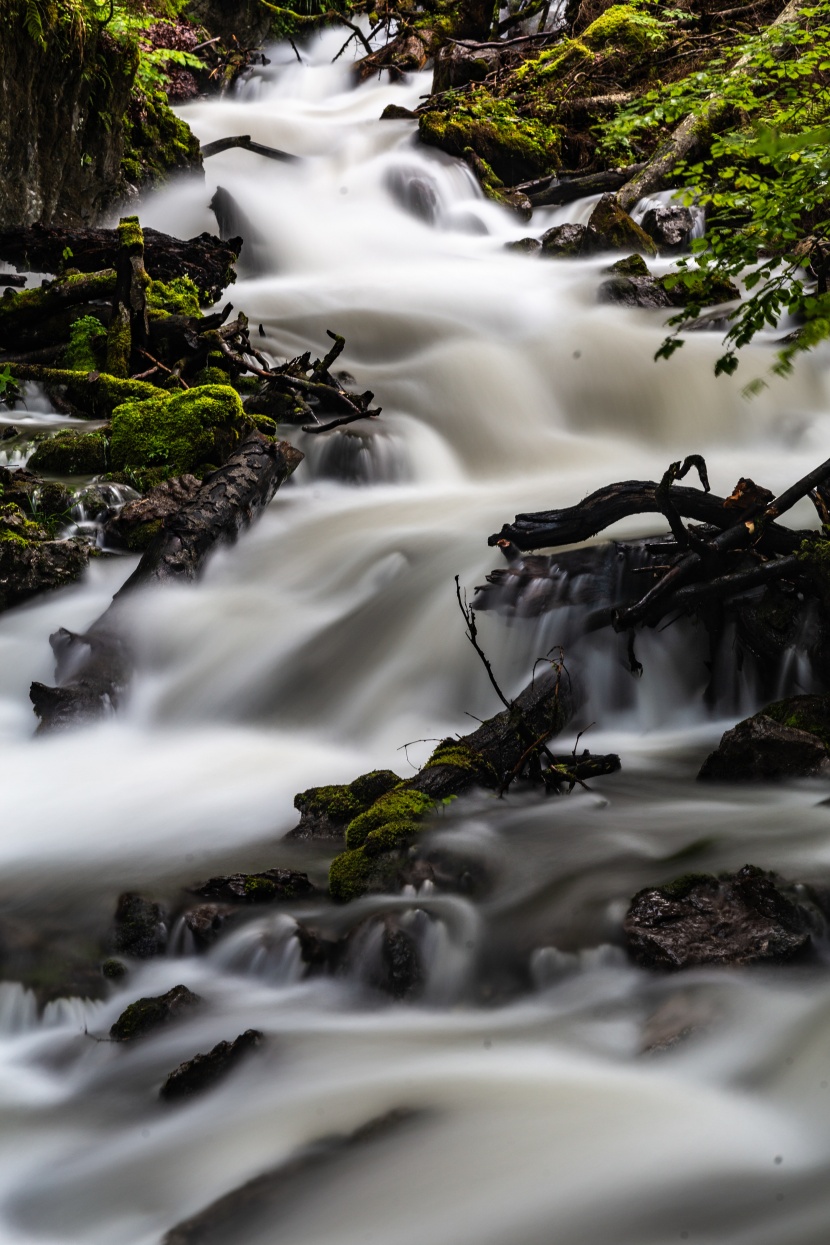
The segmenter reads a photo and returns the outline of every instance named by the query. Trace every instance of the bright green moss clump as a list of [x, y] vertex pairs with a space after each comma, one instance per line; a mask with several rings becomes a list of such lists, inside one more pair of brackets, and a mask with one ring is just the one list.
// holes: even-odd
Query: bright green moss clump
[[666, 38], [662, 23], [655, 17], [629, 4], [616, 4], [609, 8], [584, 31], [581, 39], [591, 49], [602, 49], [614, 47], [634, 52], [646, 52], [656, 49], [664, 43]]
[[95, 474], [105, 471], [108, 465], [108, 452], [107, 439], [103, 432], [91, 432], [83, 433], [70, 430], [62, 430], [40, 441], [29, 461], [29, 469], [58, 475]]
[[106, 328], [97, 317], [86, 315], [75, 321], [70, 330], [69, 341], [63, 352], [63, 361], [66, 367], [72, 370], [86, 373], [101, 370], [104, 364], [106, 343]]
[[427, 112], [420, 117], [419, 136], [424, 143], [438, 147], [452, 155], [462, 157], [467, 148], [471, 148], [493, 171], [496, 177], [509, 186], [554, 170], [559, 160], [560, 145], [558, 129], [534, 117], [520, 116], [510, 100], [493, 97], [485, 88], [475, 87], [469, 92], [449, 97], [447, 109]]
[[207, 385], [173, 393], [158, 392], [147, 400], [126, 402], [113, 410], [110, 449], [111, 465], [115, 471], [140, 467], [159, 467], [169, 476], [190, 472], [207, 463], [222, 463], [233, 450], [247, 424], [239, 396], [231, 386]]
[[414, 823], [434, 807], [434, 801], [422, 792], [404, 787], [398, 787], [375, 801], [369, 809], [352, 820], [346, 828], [346, 843], [348, 848], [355, 848], [363, 845], [371, 832], [393, 823], [397, 826], [406, 823], [412, 831], [416, 828]]
[[[150, 312], [185, 315], [199, 318], [201, 314], [198, 288], [189, 276], [175, 277], [168, 284], [157, 280], [152, 280], [147, 293], [147, 305]], [[227, 377], [216, 383], [227, 383]]]

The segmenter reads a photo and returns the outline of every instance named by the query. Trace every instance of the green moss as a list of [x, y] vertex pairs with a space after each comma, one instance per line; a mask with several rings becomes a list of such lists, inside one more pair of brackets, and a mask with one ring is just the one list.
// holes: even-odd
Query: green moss
[[107, 330], [98, 318], [90, 315], [84, 315], [73, 323], [70, 330], [69, 341], [63, 352], [63, 363], [69, 369], [86, 373], [100, 370], [104, 365]]
[[350, 784], [323, 786], [309, 789], [297, 795], [294, 800], [294, 806], [305, 817], [315, 820], [324, 818], [336, 825], [344, 826], [366, 810], [380, 797], [401, 783], [400, 778], [390, 771], [372, 771], [357, 778]]
[[661, 893], [670, 898], [677, 900], [685, 898], [692, 890], [701, 885], [717, 886], [717, 878], [711, 874], [689, 872], [657, 888]]
[[110, 450], [112, 467], [116, 470], [155, 467], [163, 469], [167, 476], [191, 472], [205, 463], [223, 462], [232, 451], [245, 427], [245, 419], [239, 396], [230, 386], [209, 385], [171, 393], [156, 391], [154, 397], [141, 401], [124, 403], [113, 410]]
[[514, 72], [513, 79], [517, 86], [526, 88], [545, 83], [549, 80], [556, 82], [562, 80], [566, 72], [593, 62], [593, 53], [578, 39], [565, 39], [562, 43], [541, 53], [538, 57], [526, 61]]
[[374, 802], [369, 809], [352, 820], [346, 828], [346, 843], [348, 848], [357, 848], [365, 843], [370, 832], [392, 823], [399, 825], [404, 822], [410, 825], [410, 833], [417, 829], [415, 823], [434, 807], [434, 801], [422, 792], [400, 785]]
[[131, 251], [143, 251], [144, 245], [144, 236], [137, 216], [130, 216], [121, 218], [117, 231], [120, 246]]
[[130, 373], [130, 360], [132, 348], [132, 338], [128, 310], [119, 304], [118, 308], [113, 317], [107, 332], [106, 351], [106, 368], [108, 373], [113, 376], [124, 379], [128, 378]]
[[589, 48], [598, 50], [612, 47], [638, 53], [651, 51], [661, 46], [667, 38], [661, 22], [653, 16], [629, 4], [616, 4], [609, 8], [584, 31], [582, 39]]
[[509, 186], [550, 171], [558, 165], [560, 150], [560, 130], [555, 126], [547, 124], [535, 117], [521, 116], [509, 100], [496, 98], [482, 87], [474, 87], [471, 91], [447, 96], [441, 110], [429, 111], [421, 116], [419, 122], [419, 138], [426, 144], [436, 146], [452, 155], [462, 157], [467, 148], [471, 148], [490, 168], [495, 176]]
[[200, 145], [187, 124], [174, 114], [163, 91], [149, 91], [135, 93], [124, 123], [124, 152], [121, 169], [126, 180], [136, 185], [162, 183], [172, 171], [201, 167]]
[[459, 740], [447, 739], [436, 748], [425, 765], [425, 769], [444, 766], [451, 766], [472, 775], [476, 775], [484, 771], [493, 776], [498, 777], [481, 755]]
[[152, 542], [161, 531], [163, 525], [161, 520], [155, 520], [147, 523], [140, 524], [130, 530], [126, 541], [127, 547], [131, 552], [142, 553]]
[[818, 738], [825, 747], [830, 749], [830, 698], [819, 695], [802, 695], [775, 702], [765, 707], [762, 712], [766, 716], [781, 724], [796, 730], [804, 731]]
[[108, 442], [103, 432], [92, 432], [84, 433], [64, 429], [40, 441], [29, 461], [29, 469], [59, 475], [96, 474], [106, 470], [108, 463]]
[[330, 866], [329, 875], [329, 893], [336, 902], [348, 902], [364, 894], [368, 887], [373, 871], [372, 860], [367, 857], [363, 848], [347, 851], [335, 857]]
[[[156, 280], [152, 281], [147, 292], [147, 304], [150, 311], [163, 312], [200, 318], [201, 312], [199, 290], [190, 277], [182, 276], [173, 279], [167, 283]], [[227, 376], [223, 371], [221, 380], [215, 378], [210, 381], [200, 381], [197, 383], [227, 383]], [[209, 369], [214, 372], [219, 369]]]
[[219, 367], [210, 366], [202, 369], [193, 377], [193, 386], [199, 386], [211, 384], [217, 384], [226, 385], [232, 383], [228, 373]]
[[403, 821], [388, 821], [367, 834], [363, 848], [364, 854], [368, 859], [389, 852], [396, 851], [407, 846], [412, 840], [413, 832], [416, 828], [411, 820]]

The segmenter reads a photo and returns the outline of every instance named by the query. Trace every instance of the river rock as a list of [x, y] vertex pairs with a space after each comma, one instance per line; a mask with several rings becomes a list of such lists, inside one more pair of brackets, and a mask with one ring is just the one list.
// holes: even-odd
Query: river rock
[[163, 995], [159, 996], [140, 998], [126, 1008], [110, 1028], [110, 1037], [116, 1041], [130, 1041], [144, 1036], [155, 1029], [172, 1021], [182, 1018], [201, 1001], [200, 997], [183, 985], [177, 985]]
[[175, 1069], [167, 1078], [160, 1090], [160, 1098], [169, 1101], [179, 1100], [207, 1090], [227, 1075], [254, 1049], [263, 1041], [263, 1033], [249, 1028], [232, 1042], [221, 1041], [208, 1054], [198, 1054]]
[[44, 591], [64, 587], [78, 578], [88, 566], [91, 548], [84, 541], [64, 540], [19, 541], [12, 539], [1, 539], [0, 544], [0, 610], [16, 605]]
[[542, 249], [542, 240], [532, 237], [527, 237], [511, 241], [505, 244], [505, 249], [511, 251], [533, 255], [538, 255]]
[[160, 905], [133, 893], [124, 893], [118, 899], [111, 942], [113, 951], [117, 954], [127, 955], [140, 959], [152, 958], [165, 952], [168, 939], [168, 931], [165, 912]]
[[28, 468], [12, 468], [0, 467], [0, 495], [5, 504], [12, 503], [30, 516], [35, 512], [45, 516], [63, 515], [72, 506], [72, 497], [64, 486], [56, 482], [43, 480]]
[[107, 439], [103, 431], [85, 432], [64, 429], [56, 433], [38, 440], [37, 446], [28, 463], [33, 471], [43, 471], [57, 475], [94, 474], [106, 471], [108, 464]]
[[634, 253], [616, 261], [607, 267], [604, 271], [613, 277], [621, 276], [632, 277], [647, 277], [651, 275], [649, 269], [641, 255]]
[[296, 795], [294, 799], [294, 807], [302, 814], [299, 824], [286, 835], [287, 839], [342, 839], [347, 825], [356, 817], [371, 807], [374, 802], [400, 784], [402, 780], [392, 771], [370, 771], [348, 784], [323, 786], [309, 789]]
[[591, 253], [596, 253], [609, 250], [629, 253], [634, 252], [653, 256], [657, 256], [657, 246], [650, 236], [620, 207], [613, 193], [605, 193], [600, 199], [593, 210], [586, 227], [584, 249]]
[[416, 942], [408, 932], [391, 922], [387, 922], [382, 938], [380, 972], [373, 984], [396, 1000], [401, 1000], [417, 995], [423, 987], [424, 972], [420, 954]]
[[586, 225], [566, 223], [562, 225], [552, 227], [541, 236], [541, 255], [546, 258], [568, 258], [575, 257], [583, 253], [586, 243]]
[[704, 780], [726, 781], [776, 780], [830, 775], [830, 696], [809, 695], [790, 698], [768, 705], [762, 712], [742, 721], [724, 734], [718, 747], [705, 761], [697, 777]]
[[814, 935], [824, 932], [825, 919], [811, 896], [771, 874], [749, 865], [732, 875], [691, 874], [665, 886], [642, 889], [632, 900], [623, 924], [629, 955], [642, 967], [675, 970], [702, 965], [745, 965], [763, 962], [783, 962], [808, 949]]
[[190, 931], [198, 948], [205, 949], [212, 945], [224, 930], [229, 921], [239, 914], [239, 907], [225, 904], [205, 903], [187, 910], [181, 916], [186, 928]]
[[618, 305], [651, 309], [665, 309], [673, 306], [672, 300], [657, 278], [646, 276], [615, 276], [602, 283], [598, 291], [599, 302], [612, 303]]
[[247, 874], [240, 873], [212, 878], [191, 888], [193, 892], [206, 898], [231, 903], [268, 903], [280, 900], [290, 900], [307, 897], [316, 893], [316, 889], [309, 880], [306, 873], [281, 869], [271, 869], [262, 872]]
[[656, 205], [648, 209], [641, 220], [641, 228], [657, 245], [661, 254], [675, 254], [687, 249], [694, 224], [694, 217], [689, 209], [678, 204]]

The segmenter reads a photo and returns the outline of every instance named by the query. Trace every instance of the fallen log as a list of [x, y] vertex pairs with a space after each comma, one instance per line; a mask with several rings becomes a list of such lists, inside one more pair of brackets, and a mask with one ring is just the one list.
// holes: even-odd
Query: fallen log
[[252, 140], [250, 135], [242, 135], [215, 140], [202, 146], [201, 154], [204, 159], [234, 148], [243, 149], [276, 161], [293, 162], [298, 160], [297, 156]]
[[123, 701], [132, 672], [132, 656], [120, 624], [125, 601], [136, 589], [156, 584], [195, 581], [209, 553], [222, 541], [234, 541], [242, 529], [251, 524], [304, 457], [286, 441], [277, 443], [254, 431], [224, 465], [207, 477], [196, 495], [177, 512], [164, 520], [161, 532], [145, 552], [136, 569], [114, 597], [110, 606], [84, 635], [76, 635], [62, 628], [49, 639], [57, 660], [57, 685], [51, 688], [37, 681], [31, 685], [30, 696], [40, 723], [38, 733], [88, 722], [112, 714]]
[[546, 749], [546, 741], [563, 730], [573, 714], [570, 680], [560, 663], [553, 663], [500, 712], [467, 735], [442, 741], [417, 775], [385, 792], [345, 826], [346, 851], [335, 857], [330, 867], [329, 886], [332, 897], [344, 903], [369, 891], [397, 889], [408, 880], [412, 864], [408, 849], [425, 825], [423, 819], [447, 801], [477, 786], [501, 792], [525, 769], [540, 772], [543, 753], [549, 768], [541, 775], [548, 790], [584, 782], [584, 778], [613, 773], [620, 768], [619, 757], [554, 756]]
[[[640, 514], [665, 513], [659, 497], [660, 484], [653, 481], [623, 481], [599, 489], [575, 505], [555, 510], [518, 514], [512, 524], [506, 524], [487, 540], [491, 546], [505, 540], [525, 551], [575, 544], [588, 539], [620, 520]], [[730, 500], [691, 486], [676, 486], [671, 489], [671, 501], [678, 515], [722, 530], [733, 526], [741, 513], [727, 505]], [[810, 533], [785, 528], [774, 522], [767, 522], [763, 532], [763, 548], [776, 553], [793, 553]]]
[[[91, 274], [115, 267], [120, 245], [117, 229], [86, 229], [37, 224], [29, 226], [16, 226], [0, 230], [0, 261], [12, 264], [19, 270], [57, 274], [69, 265], [82, 273]], [[222, 240], [206, 232], [185, 241], [151, 228], [144, 229], [145, 265], [155, 279], [166, 283], [179, 276], [189, 276], [203, 295], [206, 303], [214, 303], [236, 278], [233, 266], [241, 252], [243, 240], [239, 237]]]
[[[563, 177], [528, 195], [531, 203], [534, 207], [565, 205], [587, 196], [615, 191], [619, 190], [637, 173], [646, 166], [642, 163], [623, 168], [617, 168], [579, 176]], [[583, 102], [586, 106], [592, 101], [586, 100]]]

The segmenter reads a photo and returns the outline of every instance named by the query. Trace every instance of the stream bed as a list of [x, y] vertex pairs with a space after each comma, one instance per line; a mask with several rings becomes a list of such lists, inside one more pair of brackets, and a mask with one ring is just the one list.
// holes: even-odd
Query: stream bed
[[[820, 1245], [830, 1234], [830, 980], [822, 949], [812, 966], [657, 977], [629, 965], [620, 946], [620, 920], [634, 891], [685, 872], [759, 866], [812, 882], [830, 879], [827, 788], [819, 783], [730, 789], [696, 784], [696, 771], [725, 728], [760, 704], [752, 669], [729, 677], [706, 704], [704, 653], [689, 631], [644, 636], [637, 647], [644, 674], [636, 681], [614, 636], [571, 647], [574, 620], [554, 613], [533, 619], [480, 616], [481, 638], [505, 688], [517, 692], [537, 659], [560, 642], [581, 697], [579, 716], [561, 744], [620, 753], [623, 771], [563, 798], [474, 796], [449, 806], [434, 834], [479, 862], [492, 884], [478, 897], [423, 892], [362, 900], [334, 912], [315, 899], [256, 914], [197, 956], [183, 937], [96, 999], [54, 999], [43, 1010], [19, 983], [0, 983], [0, 1245], [157, 1245], [174, 1226], [262, 1173], [278, 1173], [248, 1215], [177, 1239], [212, 1245], [601, 1245]], [[500, 707], [465, 637], [453, 576], [471, 593], [501, 556], [486, 541], [518, 512], [568, 505], [611, 480], [660, 478], [672, 459], [704, 453], [714, 492], [727, 495], [742, 475], [779, 490], [828, 454], [828, 355], [820, 350], [748, 402], [741, 386], [770, 367], [768, 347], [748, 349], [737, 378], [713, 378], [719, 335], [695, 333], [669, 362], [652, 362], [663, 333], [659, 316], [596, 304], [605, 258], [553, 263], [505, 250], [505, 243], [585, 213], [586, 203], [537, 211], [529, 225], [484, 198], [466, 166], [417, 144], [414, 121], [378, 120], [389, 102], [412, 108], [430, 89], [430, 74], [353, 88], [337, 30], [301, 49], [279, 46], [236, 94], [181, 108], [202, 143], [238, 133], [302, 157], [290, 166], [234, 149], [206, 162], [206, 180], [179, 181], [141, 205], [141, 223], [186, 237], [217, 227], [207, 204], [218, 185], [234, 196], [246, 241], [230, 300], [264, 330], [258, 344], [274, 361], [325, 348], [329, 328], [347, 338], [340, 362], [384, 409], [378, 422], [315, 438], [291, 431], [307, 458], [252, 531], [213, 558], [199, 587], [146, 593], [129, 607], [138, 666], [131, 702], [119, 720], [35, 740], [28, 684], [52, 679], [51, 631], [88, 627], [135, 564], [133, 557], [97, 560], [82, 583], [0, 617], [0, 747], [5, 830], [0, 845], [0, 907], [7, 932], [49, 927], [91, 944], [127, 888], [171, 903], [183, 887], [225, 871], [287, 866], [324, 885], [330, 851], [281, 839], [296, 823], [294, 793], [384, 767], [408, 776], [441, 740]], [[372, 938], [340, 977], [306, 977], [293, 936], [295, 917], [345, 932], [377, 912], [394, 912], [418, 943], [425, 977], [419, 1002], [393, 1003], [371, 987]], [[261, 1049], [215, 1089], [178, 1106], [158, 1100], [159, 1085], [177, 1064], [252, 1027], [266, 1037]], [[128, 1003], [182, 983], [202, 997], [192, 1017], [134, 1045], [98, 1041]], [[794, 653], [781, 655], [780, 690], [810, 690]], [[661, 1043], [660, 1029], [696, 1031], [679, 1044]], [[633, 521], [615, 530], [628, 536], [660, 529]]]

